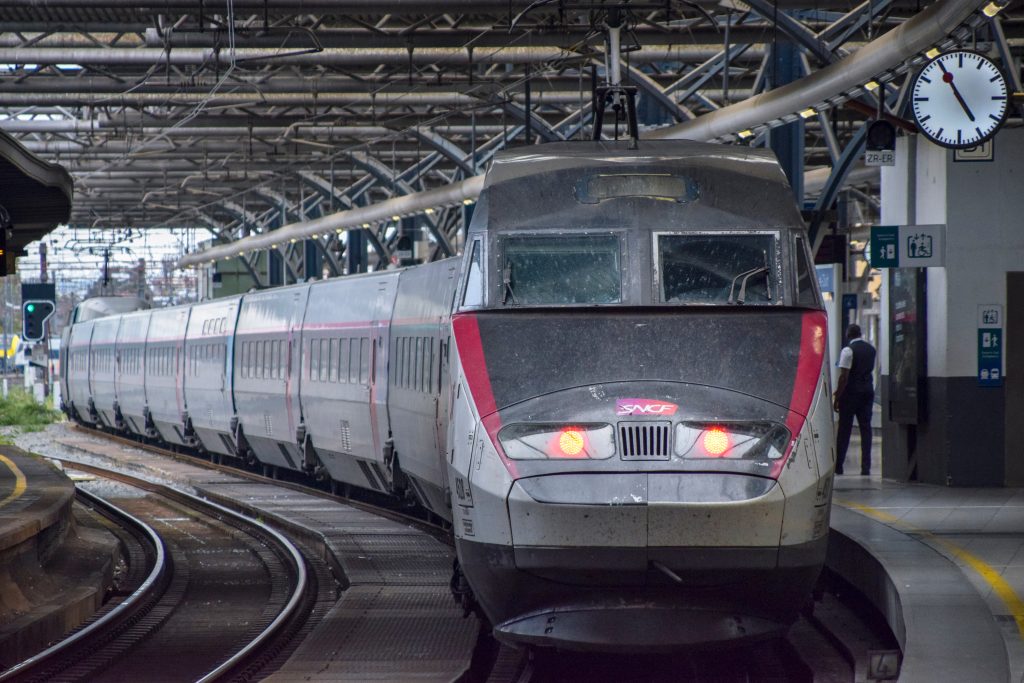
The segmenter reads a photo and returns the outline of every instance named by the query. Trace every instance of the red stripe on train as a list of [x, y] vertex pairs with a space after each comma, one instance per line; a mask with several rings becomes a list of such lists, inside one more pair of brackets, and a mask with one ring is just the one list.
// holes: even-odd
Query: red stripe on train
[[502, 425], [496, 404], [488, 371], [476, 314], [456, 314], [452, 319], [452, 328], [463, 372], [482, 424], [499, 456], [514, 480], [518, 476], [515, 463], [506, 457], [498, 439], [497, 434]]
[[793, 447], [810, 411], [821, 375], [827, 339], [827, 318], [825, 313], [820, 311], [809, 311], [803, 313], [799, 356], [786, 423], [792, 437], [786, 454], [776, 462], [772, 469], [771, 476], [777, 478], [791, 455]]

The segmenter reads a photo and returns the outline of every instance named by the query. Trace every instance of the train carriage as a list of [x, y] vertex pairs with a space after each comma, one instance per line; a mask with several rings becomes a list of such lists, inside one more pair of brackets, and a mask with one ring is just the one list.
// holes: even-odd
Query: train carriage
[[70, 416], [84, 423], [92, 425], [97, 420], [92, 408], [92, 399], [89, 382], [90, 348], [94, 325], [93, 321], [84, 321], [72, 325], [67, 335], [67, 341], [61, 345], [61, 366], [66, 385], [62, 390], [62, 399]]
[[399, 272], [383, 272], [327, 281], [311, 286], [301, 332], [303, 357], [300, 390], [302, 408], [304, 445], [317, 457], [314, 467], [323, 467], [323, 473], [335, 480], [382, 492], [389, 492], [393, 487], [388, 455], [391, 451], [387, 408], [388, 388], [387, 384], [389, 324], [399, 280]]
[[542, 155], [508, 152], [495, 158], [470, 227], [463, 293], [453, 319], [457, 397], [448, 441], [455, 536], [461, 571], [501, 640], [579, 648], [654, 649], [775, 633], [795, 618], [824, 563], [833, 461], [823, 312], [813, 278], [803, 225], [782, 172], [769, 153], [686, 142], [661, 142], [655, 150], [610, 143], [544, 145]]
[[150, 309], [122, 315], [116, 343], [116, 356], [117, 370], [115, 381], [119, 420], [118, 428], [140, 436], [146, 436], [146, 418], [147, 410], [145, 376], [145, 365], [146, 341], [151, 315]]
[[115, 387], [115, 374], [117, 369], [116, 354], [116, 340], [121, 321], [120, 317], [99, 318], [94, 324], [90, 348], [89, 376], [90, 390], [94, 410], [100, 423], [108, 427], [119, 427], [119, 420]]
[[297, 285], [247, 294], [242, 298], [235, 333], [233, 384], [238, 429], [236, 445], [241, 449], [251, 451], [255, 458], [266, 465], [301, 471], [303, 459], [298, 430], [302, 420], [299, 396], [301, 377], [301, 326], [309, 294], [310, 285]]
[[192, 305], [184, 341], [184, 400], [187, 413], [184, 435], [194, 437], [209, 452], [232, 456], [236, 455], [232, 424], [235, 413], [232, 389], [233, 343], [241, 297], [237, 296]]
[[190, 308], [189, 306], [152, 310], [146, 343], [145, 372], [147, 416], [147, 428], [151, 436], [158, 436], [169, 444], [182, 445], [195, 445], [185, 436], [185, 416], [183, 358], [183, 349]]
[[444, 491], [445, 486], [443, 465], [446, 448], [449, 387], [446, 349], [450, 341], [448, 321], [459, 272], [459, 259], [450, 259], [402, 271], [391, 324], [391, 352], [388, 379], [389, 390], [388, 408], [396, 456], [403, 472], [411, 478], [410, 485], [419, 499], [436, 514], [449, 519], [451, 512]]

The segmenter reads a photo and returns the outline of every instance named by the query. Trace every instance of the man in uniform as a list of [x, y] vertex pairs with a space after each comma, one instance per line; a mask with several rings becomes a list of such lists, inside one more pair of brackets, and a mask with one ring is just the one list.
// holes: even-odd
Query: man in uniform
[[872, 345], [861, 338], [861, 328], [852, 323], [847, 330], [848, 344], [842, 349], [839, 360], [840, 371], [837, 388], [834, 393], [834, 409], [839, 415], [837, 435], [837, 451], [836, 474], [842, 474], [852, 429], [854, 416], [857, 420], [861, 439], [862, 456], [861, 463], [861, 475], [870, 475], [872, 437], [871, 420], [874, 392], [873, 385], [876, 351]]

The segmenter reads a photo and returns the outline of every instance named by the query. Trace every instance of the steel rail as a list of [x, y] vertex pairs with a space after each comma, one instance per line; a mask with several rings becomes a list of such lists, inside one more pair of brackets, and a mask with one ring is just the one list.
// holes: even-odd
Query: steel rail
[[295, 578], [294, 585], [290, 599], [274, 619], [253, 639], [244, 647], [223, 663], [199, 679], [200, 683], [210, 683], [241, 664], [270, 639], [278, 635], [287, 622], [295, 617], [309, 585], [309, 580], [304, 557], [295, 545], [286, 537], [262, 521], [242, 514], [212, 501], [163, 485], [120, 472], [108, 470], [65, 458], [55, 458], [71, 468], [114, 478], [147, 491], [153, 492], [192, 508], [215, 513], [231, 520], [240, 527], [249, 531], [255, 529], [285, 551], [279, 554], [287, 559]]
[[108, 613], [43, 651], [3, 672], [0, 676], [0, 682], [10, 681], [50, 662], [103, 631], [114, 627], [145, 599], [150, 596], [167, 571], [167, 552], [163, 540], [152, 527], [102, 498], [81, 489], [76, 489], [76, 495], [80, 496], [92, 504], [103, 508], [115, 517], [136, 528], [153, 546], [155, 553], [154, 566], [146, 578], [136, 590]]

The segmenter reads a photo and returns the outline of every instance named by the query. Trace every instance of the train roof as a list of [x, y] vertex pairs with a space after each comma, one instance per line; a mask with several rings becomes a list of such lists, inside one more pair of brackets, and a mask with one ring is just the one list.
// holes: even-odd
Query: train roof
[[771, 226], [800, 228], [803, 224], [787, 180], [772, 151], [744, 147], [682, 140], [640, 142], [633, 150], [629, 142], [589, 141], [553, 143], [520, 148], [499, 153], [488, 171], [483, 194], [471, 230], [559, 229], [629, 227], [655, 229], [667, 227], [718, 229]]
[[140, 298], [128, 296], [101, 296], [84, 300], [77, 305], [73, 314], [73, 322], [83, 322], [109, 316], [151, 308], [150, 303]]

